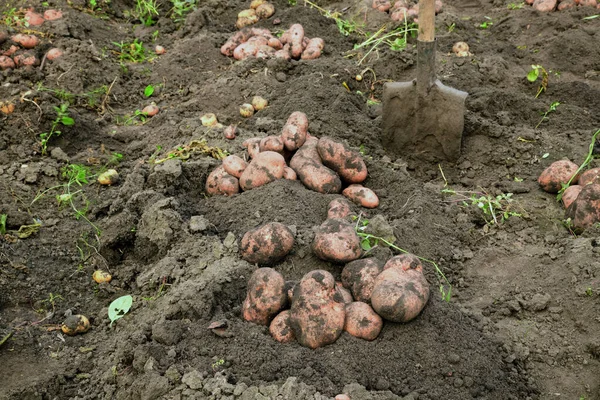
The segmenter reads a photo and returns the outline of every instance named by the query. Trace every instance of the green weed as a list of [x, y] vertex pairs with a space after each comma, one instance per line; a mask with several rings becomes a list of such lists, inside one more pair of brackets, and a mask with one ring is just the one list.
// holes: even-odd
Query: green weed
[[148, 118], [148, 115], [137, 108], [132, 115], [118, 116], [116, 118], [116, 123], [119, 125], [123, 125], [127, 126], [132, 125], [141, 125], [145, 124]]
[[15, 8], [11, 8], [2, 13], [2, 20], [4, 24], [8, 27], [29, 27], [29, 23], [27, 21], [24, 17], [24, 12]]
[[156, 21], [153, 19], [159, 15], [158, 9], [158, 5], [157, 0], [137, 0], [136, 3], [134, 14], [145, 26], [150, 26], [154, 25]]
[[482, 22], [479, 26], [480, 29], [486, 29], [490, 28], [493, 24], [493, 23], [490, 17], [485, 16], [486, 21]]
[[514, 211], [513, 204], [512, 193], [501, 193], [500, 195], [494, 196], [484, 192], [462, 191], [456, 191], [452, 189], [444, 188], [441, 193], [457, 197], [448, 201], [451, 203], [458, 203], [465, 207], [469, 207], [474, 206], [481, 210], [484, 219], [487, 225], [501, 224], [511, 217], [523, 217], [522, 213]]
[[0, 214], [0, 235], [2, 235], [6, 234], [6, 228], [7, 214]]
[[112, 42], [119, 50], [117, 53], [119, 57], [119, 61], [122, 63], [130, 62], [133, 63], [139, 63], [150, 60], [153, 58], [148, 50], [144, 47], [143, 42], [138, 41], [138, 39], [134, 39], [134, 41], [129, 43], [119, 42]]
[[151, 97], [155, 90], [155, 87], [152, 85], [148, 85], [144, 90], [144, 96], [147, 97]]
[[196, 9], [197, 5], [197, 0], [171, 0], [173, 6], [170, 12], [171, 19], [177, 23], [184, 21], [186, 16], [192, 11]]
[[547, 87], [549, 82], [549, 78], [548, 74], [546, 70], [543, 66], [539, 65], [532, 65], [530, 70], [527, 75], [527, 80], [533, 83], [537, 81], [541, 73], [542, 80], [539, 88], [535, 98], [538, 98], [541, 93], [547, 90]]
[[60, 125], [67, 126], [71, 126], [75, 124], [74, 119], [69, 116], [68, 111], [69, 103], [63, 103], [57, 107], [55, 105], [54, 109], [57, 115], [55, 119], [52, 123], [51, 128], [49, 132], [44, 132], [39, 134], [40, 141], [42, 153], [42, 155], [45, 155], [47, 150], [47, 145], [50, 139], [54, 136], [59, 136], [63, 133], [58, 129]]
[[508, 9], [512, 10], [521, 9], [524, 7], [525, 3], [524, 2], [520, 2], [518, 3], [509, 3], [507, 7]]
[[353, 33], [360, 31], [359, 27], [355, 22], [347, 20], [342, 19], [341, 16], [342, 14], [338, 12], [333, 12], [326, 10], [314, 3], [309, 0], [304, 0], [304, 3], [309, 5], [312, 8], [314, 8], [321, 12], [324, 17], [334, 20], [337, 26], [339, 31], [342, 35], [347, 36]]
[[382, 44], [386, 45], [391, 51], [401, 51], [405, 49], [407, 45], [407, 39], [409, 34], [413, 36], [417, 33], [418, 29], [416, 25], [413, 23], [408, 24], [405, 17], [405, 23], [403, 27], [396, 28], [389, 32], [386, 32], [386, 27], [385, 25], [376, 32], [368, 37], [365, 41], [359, 44], [355, 45], [353, 50], [357, 50], [363, 48], [370, 48], [357, 63], [359, 65], [374, 51]]
[[557, 107], [562, 103], [559, 102], [554, 102], [549, 106], [548, 110], [542, 113], [542, 117], [541, 119], [535, 127], [534, 129], [537, 129], [543, 121], [548, 120], [550, 120], [549, 119], [548, 115], [553, 112], [555, 112]]

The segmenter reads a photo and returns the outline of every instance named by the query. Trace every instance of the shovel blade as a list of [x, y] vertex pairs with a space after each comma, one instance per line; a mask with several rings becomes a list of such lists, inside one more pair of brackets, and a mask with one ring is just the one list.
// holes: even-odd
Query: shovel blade
[[393, 153], [406, 156], [416, 157], [430, 161], [456, 161], [460, 156], [467, 93], [443, 85], [439, 80], [435, 80], [427, 92], [422, 95], [418, 95], [416, 81], [388, 83], [384, 85], [383, 98], [383, 116], [382, 120], [383, 128], [383, 145]]

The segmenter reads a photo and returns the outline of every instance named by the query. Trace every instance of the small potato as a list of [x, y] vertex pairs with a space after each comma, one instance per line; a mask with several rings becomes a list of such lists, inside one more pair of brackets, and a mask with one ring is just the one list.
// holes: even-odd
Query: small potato
[[118, 172], [114, 169], [108, 169], [108, 170], [102, 173], [98, 176], [97, 181], [102, 185], [112, 185], [118, 182], [119, 180], [119, 176]]
[[376, 9], [379, 11], [383, 12], [387, 12], [391, 7], [391, 2], [388, 0], [373, 0], [372, 4], [372, 8]]
[[324, 165], [337, 172], [344, 181], [350, 183], [362, 183], [367, 177], [368, 171], [360, 153], [351, 149], [343, 143], [337, 142], [328, 137], [323, 137], [318, 140], [317, 150]]
[[142, 113], [149, 117], [152, 117], [156, 115], [159, 111], [159, 109], [156, 104], [153, 103], [147, 106], [142, 109]]
[[572, 230], [577, 234], [581, 233], [586, 229], [600, 221], [600, 184], [590, 184], [583, 186], [579, 194], [566, 210], [565, 214], [565, 218], [571, 218]]
[[13, 55], [20, 49], [19, 47], [15, 45], [11, 45], [8, 50], [4, 51], [2, 54], [2, 55], [6, 56], [10, 56], [9, 57]]
[[344, 287], [341, 282], [336, 282], [335, 287], [334, 298], [333, 296], [334, 301], [338, 302], [339, 303], [348, 304], [354, 301], [352, 295], [349, 290]]
[[579, 177], [578, 183], [579, 185], [584, 186], [590, 184], [596, 184], [600, 183], [600, 168], [592, 168], [582, 173]]
[[579, 195], [580, 193], [583, 188], [583, 186], [577, 185], [571, 185], [563, 192], [562, 197], [562, 201], [565, 208], [568, 208], [576, 199]]
[[383, 326], [383, 320], [373, 309], [369, 304], [357, 301], [346, 304], [345, 308], [346, 316], [344, 330], [355, 337], [371, 341], [377, 338]]
[[352, 214], [351, 205], [346, 199], [342, 198], [338, 198], [331, 201], [328, 206], [327, 217], [329, 219], [343, 219], [347, 217]]
[[208, 177], [206, 181], [205, 188], [206, 193], [210, 195], [223, 195], [230, 196], [239, 193], [239, 183], [237, 178], [226, 173], [224, 169], [223, 164], [211, 172]]
[[308, 42], [303, 52], [302, 51], [301, 59], [308, 60], [319, 58], [324, 47], [324, 43], [323, 39], [319, 38], [311, 38]]
[[44, 19], [48, 21], [53, 21], [59, 19], [63, 17], [63, 15], [62, 11], [58, 10], [50, 9], [44, 12]]
[[260, 141], [260, 152], [267, 151], [271, 151], [279, 153], [283, 153], [284, 146], [280, 136], [271, 135], [264, 138]]
[[155, 47], [155, 54], [160, 55], [166, 54], [166, 49], [163, 47], [165, 46], [157, 45]]
[[44, 17], [40, 14], [33, 11], [34, 10], [30, 10], [25, 13], [25, 14], [24, 18], [30, 26], [41, 26], [45, 21]]
[[289, 42], [291, 45], [291, 57], [295, 59], [300, 58], [303, 51], [304, 28], [299, 24], [293, 24], [289, 29], [289, 36], [290, 34]]
[[226, 128], [225, 129], [223, 134], [226, 139], [230, 140], [234, 140], [236, 137], [237, 125], [233, 124], [231, 125], [230, 125]]
[[1, 102], [0, 100], [0, 112], [6, 115], [12, 114], [14, 112], [15, 108], [15, 107], [14, 103], [10, 102]]
[[287, 150], [294, 151], [302, 147], [306, 140], [307, 136], [309, 123], [306, 114], [299, 111], [294, 111], [288, 118], [282, 130], [281, 136], [285, 147]]
[[352, 184], [343, 190], [342, 194], [356, 204], [360, 205], [366, 208], [376, 208], [379, 204], [379, 200], [376, 194], [370, 189], [364, 187], [364, 186], [356, 184]]
[[63, 56], [63, 51], [57, 48], [53, 48], [48, 51], [46, 56], [47, 60], [52, 61], [53, 61]]
[[239, 179], [243, 172], [247, 167], [248, 163], [241, 158], [235, 155], [228, 155], [223, 161], [223, 167], [226, 173]]
[[557, 9], [559, 11], [561, 11], [575, 7], [577, 5], [575, 1], [576, 0], [563, 0], [558, 4]]
[[408, 8], [405, 7], [401, 7], [392, 12], [390, 16], [392, 20], [398, 22], [402, 22], [407, 18], [408, 12]]
[[435, 14], [438, 14], [442, 12], [443, 8], [443, 4], [442, 0], [435, 0]]
[[236, 24], [237, 29], [241, 29], [247, 26], [257, 23], [259, 20], [259, 18], [254, 9], [247, 9], [249, 10], [244, 10], [239, 13], [237, 19]]
[[92, 278], [95, 282], [100, 284], [102, 283], [106, 283], [111, 282], [112, 278], [111, 274], [105, 271], [101, 270], [97, 270], [93, 273]]
[[374, 258], [365, 258], [349, 262], [343, 269], [341, 277], [343, 285], [350, 290], [355, 300], [370, 303], [370, 300], [375, 282], [376, 277], [383, 271], [383, 263]]
[[312, 245], [312, 249], [316, 256], [323, 260], [338, 263], [346, 263], [358, 259], [362, 254], [362, 249], [360, 244], [360, 240], [352, 224], [340, 219], [326, 219], [317, 230]]
[[281, 50], [277, 50], [274, 55], [275, 58], [281, 58], [279, 59], [289, 60], [291, 59], [290, 50], [290, 45], [286, 44]]
[[89, 319], [83, 315], [72, 315], [67, 317], [61, 326], [61, 331], [65, 334], [72, 336], [80, 333], [84, 333], [88, 331], [90, 327]]
[[254, 109], [252, 105], [248, 103], [245, 103], [240, 106], [240, 115], [245, 118], [248, 118], [254, 115]]
[[278, 272], [271, 268], [258, 268], [252, 275], [248, 283], [248, 288], [247, 295], [242, 305], [242, 315], [244, 320], [261, 325], [268, 325], [273, 317], [278, 314], [285, 305], [286, 301], [286, 294], [284, 290], [285, 282], [283, 276]]
[[588, 7], [595, 7], [599, 8], [596, 0], [580, 0], [578, 4], [579, 6]]
[[256, 15], [257, 15], [259, 19], [267, 19], [272, 16], [275, 12], [275, 8], [272, 3], [265, 2], [256, 8]]
[[469, 45], [465, 42], [460, 41], [462, 42], [456, 42], [453, 46], [452, 51], [459, 57], [465, 57], [470, 55], [469, 49]]
[[30, 66], [34, 66], [39, 65], [39, 61], [36, 56], [28, 52], [25, 52], [25, 53], [14, 56], [13, 59], [16, 65], [20, 67]]
[[22, 47], [26, 49], [31, 49], [35, 47], [39, 44], [40, 41], [38, 37], [34, 35], [17, 34], [13, 36], [12, 35], [11, 39], [13, 42], [18, 44]]
[[290, 180], [297, 180], [297, 175], [295, 171], [291, 168], [286, 166], [284, 169], [283, 178], [283, 179]]
[[269, 46], [276, 50], [281, 50], [283, 47], [283, 45], [279, 39], [275, 37], [268, 39], [268, 46]]
[[258, 47], [255, 43], [249, 42], [245, 42], [236, 47], [233, 52], [233, 55], [236, 60], [243, 60], [249, 57], [254, 57], [258, 51]]
[[409, 269], [405, 271], [399, 268], [390, 268], [380, 273], [375, 280], [375, 283], [371, 297], [371, 304], [374, 310], [382, 317], [387, 320], [394, 322], [407, 322], [413, 319], [422, 311], [428, 300], [430, 291], [428, 283], [423, 274], [417, 270]]
[[265, 1], [267, 0], [252, 0], [250, 6], [251, 9], [255, 9], [259, 7], [261, 5], [267, 2]]
[[[568, 160], [560, 160], [554, 162], [542, 172], [538, 179], [539, 184], [543, 190], [549, 193], [557, 193], [562, 188], [562, 184], [566, 184], [577, 171], [579, 167], [578, 165]], [[575, 184], [578, 180], [578, 176], [570, 183]]]
[[268, 106], [268, 100], [260, 96], [254, 96], [252, 99], [251, 103], [253, 107], [256, 111], [260, 111], [264, 109]]
[[259, 187], [274, 181], [283, 177], [284, 168], [286, 167], [285, 159], [281, 154], [271, 151], [265, 151], [255, 155], [250, 163], [240, 177], [240, 187], [245, 191]]
[[201, 122], [203, 126], [208, 127], [212, 127], [217, 126], [218, 122], [216, 115], [213, 113], [208, 113], [201, 116]]
[[276, 340], [281, 343], [289, 343], [294, 341], [295, 339], [294, 333], [290, 325], [289, 321], [291, 312], [290, 310], [286, 310], [279, 313], [273, 320], [270, 325], [269, 330], [272, 337]]
[[423, 273], [423, 267], [421, 261], [418, 257], [414, 255], [409, 253], [405, 253], [393, 257], [387, 261], [383, 268], [385, 270], [392, 268], [399, 268], [404, 271], [411, 269]]
[[533, 8], [538, 11], [541, 12], [550, 12], [554, 10], [556, 8], [557, 4], [557, 0], [535, 0], [533, 4]]
[[0, 56], [0, 69], [3, 70], [10, 69], [14, 69], [16, 66], [14, 62], [10, 57], [6, 56]]
[[286, 226], [277, 222], [271, 222], [246, 232], [242, 238], [240, 250], [242, 258], [248, 262], [253, 264], [266, 265], [274, 264], [284, 258], [291, 250], [294, 244], [294, 236], [291, 230]]

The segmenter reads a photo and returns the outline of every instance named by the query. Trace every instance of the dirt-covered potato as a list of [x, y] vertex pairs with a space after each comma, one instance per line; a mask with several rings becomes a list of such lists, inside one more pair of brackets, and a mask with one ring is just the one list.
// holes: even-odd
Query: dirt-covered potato
[[241, 44], [249, 40], [253, 33], [249, 28], [245, 28], [240, 30], [233, 35], [231, 37], [221, 48], [221, 52], [222, 54], [230, 57], [233, 56], [233, 50]]
[[[557, 193], [562, 188], [562, 184], [566, 184], [577, 171], [578, 167], [576, 164], [568, 160], [560, 160], [554, 162], [542, 172], [538, 179], [539, 184], [543, 190], [549, 193]], [[573, 184], [577, 183], [577, 176], [571, 183]]]
[[233, 51], [233, 57], [237, 60], [243, 60], [249, 57], [255, 56], [258, 51], [259, 46], [255, 43], [251, 42], [246, 42], [237, 46]]
[[383, 12], [387, 12], [392, 6], [390, 0], [373, 0], [372, 4], [372, 8], [376, 9]]
[[278, 272], [271, 268], [258, 268], [252, 275], [248, 283], [247, 295], [242, 305], [242, 317], [247, 321], [262, 325], [268, 325], [273, 317], [285, 306], [287, 300], [287, 296], [284, 289], [285, 283], [283, 276]]
[[297, 175], [295, 171], [293, 169], [289, 167], [285, 167], [284, 169], [283, 178], [289, 180], [297, 180]]
[[267, 265], [271, 265], [284, 258], [291, 250], [294, 244], [294, 236], [291, 230], [286, 226], [277, 222], [270, 222], [247, 232], [243, 235], [240, 245], [240, 249], [242, 258], [252, 264]]
[[287, 150], [294, 151], [300, 148], [305, 143], [307, 136], [309, 123], [306, 114], [297, 110], [289, 116], [282, 130], [281, 137], [284, 145]]
[[337, 173], [323, 165], [316, 149], [316, 146], [318, 142], [316, 138], [311, 138], [306, 140], [303, 146], [295, 153], [290, 162], [290, 166], [297, 174], [302, 183], [309, 189], [322, 193], [338, 193], [341, 191], [342, 183]]
[[289, 29], [289, 42], [291, 45], [291, 56], [296, 59], [300, 58], [303, 51], [304, 50], [303, 41], [305, 35], [303, 26], [299, 24], [293, 24]]
[[336, 302], [333, 298], [335, 293], [335, 280], [329, 272], [320, 270], [310, 272], [304, 276], [294, 291], [294, 297], [290, 312], [290, 324], [299, 343], [313, 349], [335, 342], [343, 330], [345, 318], [344, 304]]
[[266, 2], [256, 8], [256, 15], [261, 19], [266, 19], [270, 17], [275, 13], [275, 9], [273, 5], [273, 4]]
[[565, 208], [568, 208], [576, 199], [579, 195], [581, 191], [583, 188], [583, 186], [577, 185], [571, 185], [563, 192], [562, 197], [562, 201]]
[[320, 38], [313, 38], [308, 41], [306, 46], [303, 52], [302, 51], [301, 59], [306, 60], [312, 60], [320, 57], [322, 51], [324, 47], [324, 40]]
[[361, 155], [344, 144], [336, 141], [328, 137], [321, 137], [318, 142], [317, 149], [320, 157], [324, 165], [338, 173], [342, 180], [348, 183], [362, 183], [367, 177], [367, 169]]
[[208, 177], [206, 182], [205, 189], [206, 193], [210, 195], [223, 195], [230, 196], [239, 193], [239, 183], [237, 178], [225, 172], [223, 165], [220, 165], [214, 170], [210, 173]]
[[566, 210], [565, 218], [570, 218], [572, 225], [571, 229], [576, 233], [580, 233], [591, 226], [599, 222], [600, 222], [600, 184], [590, 184], [583, 186], [579, 194]]
[[87, 317], [83, 315], [72, 315], [67, 317], [61, 326], [61, 331], [66, 334], [71, 336], [75, 335], [79, 333], [84, 333], [88, 331], [90, 327], [89, 321]]
[[392, 268], [399, 268], [405, 271], [411, 269], [423, 273], [423, 267], [420, 259], [415, 255], [409, 253], [405, 253], [393, 257], [386, 262], [383, 268], [385, 270]]
[[0, 69], [2, 70], [9, 69], [13, 69], [17, 66], [16, 65], [12, 59], [10, 57], [6, 56], [0, 56]]
[[347, 188], [343, 190], [342, 194], [354, 203], [366, 208], [375, 208], [379, 206], [379, 199], [377, 195], [370, 189], [358, 184], [350, 184]]
[[369, 304], [357, 301], [346, 304], [345, 310], [346, 312], [346, 316], [344, 330], [353, 336], [371, 341], [377, 338], [383, 326], [382, 318], [377, 314]]
[[360, 239], [355, 230], [353, 225], [341, 219], [326, 219], [316, 232], [312, 245], [312, 249], [316, 256], [323, 260], [339, 263], [346, 263], [358, 259], [362, 254], [362, 249], [360, 243]]
[[239, 29], [243, 28], [250, 25], [254, 24], [259, 21], [259, 18], [256, 12], [256, 10], [252, 9], [248, 9], [241, 11], [238, 15], [236, 23], [236, 27]]
[[582, 173], [579, 177], [578, 183], [579, 185], [584, 186], [590, 184], [596, 184], [600, 183], [600, 168], [592, 168]]
[[365, 258], [349, 262], [344, 268], [342, 272], [341, 279], [344, 286], [350, 290], [355, 300], [369, 303], [374, 286], [376, 278], [383, 270], [383, 263], [375, 258]]
[[281, 154], [284, 149], [283, 142], [280, 136], [271, 135], [264, 138], [260, 141], [260, 151], [262, 152], [267, 151], [271, 151], [276, 152]]
[[384, 319], [395, 322], [407, 322], [413, 319], [422, 311], [428, 300], [430, 291], [428, 282], [422, 273], [413, 269], [404, 270], [400, 268], [389, 268], [379, 274], [375, 280], [375, 284], [371, 296], [371, 304], [374, 310]]
[[328, 206], [327, 217], [329, 219], [344, 219], [352, 214], [351, 205], [346, 199], [342, 198], [338, 198], [331, 201]]
[[334, 300], [340, 303], [347, 304], [353, 302], [354, 300], [349, 290], [345, 288], [341, 282], [336, 282], [335, 287]]
[[270, 325], [269, 330], [272, 337], [279, 342], [284, 343], [289, 343], [295, 340], [294, 332], [291, 328], [290, 323], [290, 310], [284, 310], [277, 315], [273, 320]]
[[226, 173], [237, 178], [239, 178], [247, 167], [248, 163], [240, 157], [235, 155], [228, 155], [223, 161], [223, 167]]
[[266, 151], [256, 154], [242, 174], [239, 179], [241, 188], [245, 191], [256, 188], [282, 178], [286, 164], [284, 157], [280, 154], [272, 151]]

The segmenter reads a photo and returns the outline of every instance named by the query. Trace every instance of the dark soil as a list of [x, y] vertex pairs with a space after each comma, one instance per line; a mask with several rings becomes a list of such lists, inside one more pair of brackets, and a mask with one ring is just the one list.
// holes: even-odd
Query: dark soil
[[[297, 6], [276, 0], [276, 15], [258, 26], [277, 29], [301, 22], [310, 37], [321, 37], [327, 42], [322, 57], [313, 61], [249, 60], [238, 62], [221, 55], [219, 48], [233, 32], [236, 15], [248, 2], [206, 0], [180, 24], [170, 20], [165, 0], [157, 25], [147, 28], [128, 16], [134, 0], [113, 0], [104, 12], [89, 13], [83, 1], [53, 0], [49, 5], [64, 11], [64, 18], [38, 28], [48, 35], [36, 54], [41, 58], [51, 45], [65, 50], [65, 57], [40, 67], [1, 72], [0, 101], [14, 101], [17, 110], [0, 118], [0, 208], [9, 234], [0, 240], [0, 338], [12, 335], [0, 348], [0, 399], [327, 399], [346, 392], [354, 399], [600, 399], [600, 265], [596, 260], [600, 248], [597, 227], [575, 237], [563, 226], [564, 211], [553, 195], [540, 191], [535, 179], [552, 162], [566, 157], [579, 164], [585, 158], [592, 135], [600, 126], [600, 19], [582, 19], [599, 11], [586, 7], [541, 15], [527, 6], [513, 11], [501, 0], [448, 1], [437, 20], [438, 76], [446, 85], [468, 92], [462, 155], [457, 164], [430, 164], [413, 155], [389, 155], [380, 140], [381, 107], [366, 100], [381, 97], [383, 82], [414, 79], [416, 56], [415, 38], [402, 53], [382, 47], [358, 66], [358, 57], [344, 57], [364, 38], [357, 34], [341, 35], [334, 21], [299, 1]], [[365, 184], [380, 196], [379, 208], [362, 212], [395, 234], [397, 246], [437, 262], [453, 286], [451, 302], [442, 302], [434, 269], [425, 263], [433, 294], [422, 315], [408, 324], [386, 323], [379, 338], [370, 343], [344, 334], [336, 343], [316, 350], [273, 341], [266, 328], [245, 322], [239, 317], [248, 279], [255, 267], [240, 259], [237, 243], [246, 231], [272, 220], [289, 225], [297, 236], [293, 252], [274, 267], [292, 281], [315, 269], [327, 269], [339, 278], [341, 267], [318, 260], [309, 249], [315, 230], [326, 217], [327, 204], [338, 196], [312, 193], [298, 182], [281, 180], [230, 198], [204, 196], [205, 177], [220, 162], [197, 151], [162, 162], [170, 151], [199, 139], [233, 154], [243, 154], [242, 140], [278, 133], [293, 110], [307, 113], [313, 136], [330, 136], [366, 153], [369, 176]], [[443, 188], [492, 194], [513, 193], [512, 210], [521, 214], [496, 225], [475, 206], [465, 206], [442, 193]], [[56, 201], [66, 183], [61, 170], [71, 164], [85, 165], [95, 174], [108, 166], [118, 169], [121, 182], [108, 188], [94, 183], [71, 186], [75, 207], [88, 212], [78, 220], [69, 205]], [[38, 135], [49, 130], [61, 98], [57, 89], [76, 94], [68, 110], [76, 123], [48, 142], [48, 155], [42, 156]], [[131, 42], [135, 37], [150, 48], [161, 43], [168, 52], [151, 62], [120, 65], [114, 42]], [[346, 11], [373, 32], [387, 20], [375, 11], [361, 12], [361, 4], [320, 2], [321, 7]], [[91, 321], [91, 331], [71, 338], [54, 329], [71, 314], [85, 314]], [[223, 140], [222, 130], [203, 128], [199, 116], [212, 111], [224, 125], [239, 123], [239, 137], [232, 141]], [[127, 293], [135, 297], [131, 311], [111, 326], [106, 311], [112, 300]], [[154, 100], [162, 111], [144, 123], [123, 125], [121, 117], [142, 108]], [[237, 108], [257, 94], [269, 99], [269, 107], [243, 122]], [[548, 89], [535, 99], [539, 84], [525, 79], [532, 63], [542, 65], [549, 73]], [[456, 41], [468, 41], [473, 56], [458, 59], [450, 51]], [[113, 273], [110, 284], [94, 284], [91, 274], [100, 267]], [[40, 230], [25, 238], [17, 238], [16, 229], [38, 222]], [[0, 3], [0, 11], [39, 4], [20, 0]], [[542, 114], [555, 100], [562, 104], [535, 130]], [[223, 319], [228, 327], [216, 334], [207, 325]], [[383, 261], [394, 253], [380, 246], [372, 252]], [[157, 86], [151, 99], [143, 96], [145, 86]], [[479, 28], [488, 16], [493, 23], [486, 29]], [[105, 86], [100, 95], [83, 96]]]

